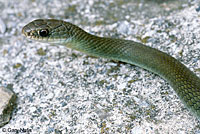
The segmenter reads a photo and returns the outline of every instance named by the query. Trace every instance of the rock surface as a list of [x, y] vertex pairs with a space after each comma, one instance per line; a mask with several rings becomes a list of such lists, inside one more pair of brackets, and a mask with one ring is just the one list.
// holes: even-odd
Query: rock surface
[[11, 115], [15, 106], [16, 102], [15, 102], [17, 97], [16, 96], [14, 92], [6, 88], [2, 87], [0, 87], [0, 127], [1, 127], [9, 122], [11, 118]]

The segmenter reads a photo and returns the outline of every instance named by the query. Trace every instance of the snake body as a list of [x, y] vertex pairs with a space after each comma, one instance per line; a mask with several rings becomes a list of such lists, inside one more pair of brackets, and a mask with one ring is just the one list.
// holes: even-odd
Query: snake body
[[62, 44], [68, 47], [85, 53], [91, 55], [124, 62], [136, 65], [145, 69], [153, 72], [159, 75], [167, 81], [175, 91], [180, 99], [189, 110], [200, 120], [200, 79], [191, 71], [187, 67], [171, 56], [158, 50], [130, 40], [117, 39], [111, 38], [99, 37], [88, 33], [83, 30], [77, 26], [67, 22], [61, 20], [49, 19], [39, 19], [31, 22], [22, 28], [22, 32], [25, 36], [31, 39], [43, 42], [47, 42], [51, 43]]

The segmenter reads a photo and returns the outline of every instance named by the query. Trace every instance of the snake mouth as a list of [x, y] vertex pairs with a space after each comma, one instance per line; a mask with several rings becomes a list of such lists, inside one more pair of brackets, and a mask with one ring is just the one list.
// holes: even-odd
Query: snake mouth
[[22, 30], [22, 34], [26, 37], [30, 39], [33, 39], [37, 37], [33, 34], [37, 32], [33, 30], [30, 30], [32, 29], [27, 26], [27, 25], [23, 27]]
[[26, 32], [22, 31], [23, 35], [28, 38], [31, 39], [34, 37], [30, 32]]
[[22, 34], [26, 36], [28, 39], [30, 35], [30, 32], [27, 32], [26, 27], [23, 27], [22, 30]]

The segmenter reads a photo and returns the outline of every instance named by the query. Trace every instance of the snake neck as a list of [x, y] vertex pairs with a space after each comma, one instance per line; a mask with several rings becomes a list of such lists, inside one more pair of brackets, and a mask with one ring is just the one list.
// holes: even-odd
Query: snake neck
[[[196, 103], [199, 99], [198, 96], [200, 96], [200, 79], [184, 65], [174, 58], [165, 53], [153, 48], [144, 45], [133, 41], [117, 39], [109, 38], [98, 37], [87, 33], [88, 34], [82, 35], [81, 33], [80, 38], [73, 41], [71, 45], [71, 48], [81, 51], [89, 55], [101, 57], [105, 58], [124, 62], [136, 65], [145, 69], [153, 72], [159, 75], [163, 78], [169, 82], [169, 83], [174, 89], [184, 104], [198, 117], [200, 117], [200, 102]], [[191, 93], [195, 91], [195, 94]]]

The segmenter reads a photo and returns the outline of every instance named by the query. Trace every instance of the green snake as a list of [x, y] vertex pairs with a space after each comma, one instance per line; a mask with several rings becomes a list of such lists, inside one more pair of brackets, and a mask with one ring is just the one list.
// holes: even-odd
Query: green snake
[[191, 71], [187, 67], [171, 56], [156, 49], [144, 45], [140, 43], [129, 40], [117, 39], [113, 38], [99, 37], [88, 33], [77, 26], [65, 21], [52, 19], [39, 19], [31, 22], [22, 28], [22, 32], [27, 38], [35, 40], [41, 42], [45, 42], [65, 45], [67, 47], [83, 52], [89, 55], [97, 57], [101, 57], [113, 60], [120, 61], [127, 63], [136, 65], [145, 69], [151, 71], [165, 79], [171, 86], [175, 91], [180, 99], [189, 110], [200, 120], [200, 79]]

